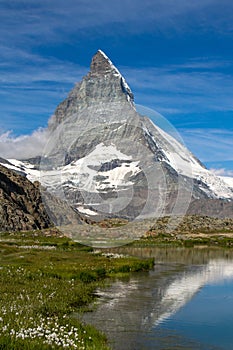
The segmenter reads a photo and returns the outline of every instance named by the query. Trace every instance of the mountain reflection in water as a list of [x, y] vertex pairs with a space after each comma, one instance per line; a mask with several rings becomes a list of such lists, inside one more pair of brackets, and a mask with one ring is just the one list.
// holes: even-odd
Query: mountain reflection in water
[[[229, 251], [214, 251], [196, 250], [200, 263], [196, 260], [195, 249], [191, 250], [177, 250], [173, 249], [166, 252], [162, 249], [155, 248], [154, 253], [156, 261], [154, 271], [147, 273], [139, 273], [134, 275], [128, 280], [117, 281], [113, 285], [106, 289], [96, 291], [99, 297], [98, 306], [96, 311], [84, 315], [84, 321], [93, 324], [98, 328], [107, 334], [113, 348], [122, 350], [159, 349], [163, 349], [167, 345], [167, 349], [171, 349], [180, 342], [182, 344], [177, 349], [220, 349], [217, 347], [197, 344], [190, 340], [182, 339], [179, 334], [165, 332], [160, 326], [162, 325], [193, 299], [196, 294], [205, 286], [211, 284], [219, 283], [226, 280], [233, 281], [233, 254]], [[140, 250], [140, 254], [142, 255], [144, 251]], [[150, 249], [150, 257], [153, 253]], [[145, 257], [149, 253], [145, 251]]]

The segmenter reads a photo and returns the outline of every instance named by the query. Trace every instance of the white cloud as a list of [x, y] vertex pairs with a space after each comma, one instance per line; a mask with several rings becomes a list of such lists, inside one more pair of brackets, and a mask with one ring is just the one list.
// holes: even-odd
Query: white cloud
[[37, 156], [41, 154], [46, 143], [48, 138], [48, 133], [46, 129], [39, 128], [30, 135], [24, 135], [16, 137], [13, 136], [11, 131], [8, 131], [0, 135], [0, 157], [5, 158], [27, 159], [28, 158]]
[[215, 174], [215, 175], [220, 176], [226, 176], [233, 177], [233, 170], [231, 170], [223, 168], [215, 169], [216, 168], [212, 168], [209, 170]]

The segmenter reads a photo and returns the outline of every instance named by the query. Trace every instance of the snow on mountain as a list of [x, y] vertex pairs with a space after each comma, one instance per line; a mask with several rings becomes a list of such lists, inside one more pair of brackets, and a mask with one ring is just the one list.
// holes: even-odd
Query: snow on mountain
[[[81, 190], [92, 192], [105, 192], [110, 189], [117, 189], [121, 187], [125, 187], [131, 185], [130, 177], [140, 172], [140, 169], [137, 162], [132, 161], [132, 157], [126, 155], [119, 151], [114, 145], [106, 146], [102, 143], [95, 147], [95, 148], [90, 154], [59, 169], [61, 174], [63, 184], [65, 184], [68, 180], [71, 185], [75, 186]], [[100, 169], [105, 164], [110, 164], [110, 169]], [[42, 172], [42, 183], [43, 181], [43, 177], [47, 177], [45, 172]], [[55, 169], [55, 174], [58, 172]], [[113, 164], [115, 160], [116, 164]]]
[[[68, 185], [70, 187], [88, 190], [89, 192], [107, 191], [107, 189], [117, 189], [126, 187], [132, 184], [130, 178], [141, 171], [137, 161], [133, 161], [131, 156], [127, 156], [117, 149], [114, 145], [106, 146], [102, 143], [97, 145], [91, 153], [84, 157], [65, 166], [49, 170], [48, 171], [35, 169], [35, 166], [25, 161], [21, 161], [14, 159], [8, 159], [9, 164], [3, 164], [7, 167], [18, 172], [24, 173], [29, 180], [33, 182], [37, 180], [40, 181], [43, 186], [51, 188], [60, 184], [64, 186]], [[104, 164], [108, 164], [109, 169], [103, 169]], [[101, 181], [97, 179], [101, 175]]]
[[[164, 161], [168, 164], [180, 175], [186, 176], [194, 179], [200, 182], [200, 188], [210, 197], [219, 198], [233, 199], [232, 183], [229, 177], [226, 181], [221, 177], [217, 176], [204, 167], [196, 157], [183, 145], [179, 142], [173, 137], [157, 126], [150, 121], [150, 131], [146, 126], [144, 129], [161, 150], [164, 155]], [[151, 132], [154, 128], [156, 131], [155, 137]], [[201, 186], [202, 183], [207, 186]]]
[[[43, 163], [41, 167], [38, 159], [21, 160], [11, 159], [5, 161], [0, 159], [3, 165], [24, 175], [32, 182], [38, 180], [48, 190], [66, 200], [75, 208], [88, 215], [94, 215], [105, 200], [107, 208], [112, 208], [113, 201], [120, 216], [134, 218], [147, 207], [146, 214], [171, 213], [172, 208], [176, 208], [177, 201], [183, 201], [180, 206], [186, 209], [191, 199], [216, 199], [233, 200], [233, 182], [231, 178], [219, 177], [207, 170], [195, 156], [183, 145], [164, 130], [155, 125], [148, 117], [140, 115], [135, 108], [133, 94], [125, 80], [118, 70], [104, 53], [100, 49], [92, 59], [90, 72], [72, 90], [64, 101], [60, 103], [48, 124], [48, 133], [52, 142], [41, 159]], [[124, 202], [127, 210], [123, 211]], [[132, 191], [134, 196], [131, 198]]]
[[233, 177], [223, 176], [218, 176], [220, 179], [224, 181], [227, 185], [233, 189]]
[[77, 206], [76, 208], [79, 212], [88, 216], [94, 216], [98, 214], [94, 211], [89, 209], [90, 208], [86, 208], [83, 206]]
[[40, 181], [40, 171], [34, 167], [36, 166], [32, 164], [27, 161], [22, 161], [14, 159], [8, 159], [9, 165], [7, 162], [6, 164], [2, 163], [1, 164], [8, 168], [24, 175], [32, 182], [36, 181]]

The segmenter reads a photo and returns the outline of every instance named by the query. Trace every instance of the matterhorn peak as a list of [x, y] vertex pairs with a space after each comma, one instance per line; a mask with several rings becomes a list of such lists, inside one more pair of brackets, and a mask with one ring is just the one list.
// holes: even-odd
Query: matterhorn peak
[[[59, 105], [49, 122], [49, 130], [55, 130], [57, 126], [65, 120], [69, 120], [70, 117], [74, 118], [74, 122], [80, 119], [80, 115], [82, 115], [84, 110], [88, 108], [89, 114], [91, 109], [96, 112], [96, 106], [98, 106], [97, 111], [101, 105], [101, 109], [106, 111], [110, 108], [119, 109], [117, 115], [121, 116], [122, 114], [119, 110], [126, 109], [130, 115], [135, 112], [134, 97], [132, 91], [119, 71], [113, 64], [106, 54], [102, 50], [98, 50], [92, 59], [89, 73], [78, 83], [75, 86], [70, 92], [66, 99], [61, 103]], [[103, 117], [103, 113], [99, 113], [99, 117], [103, 118], [103, 122], [110, 121], [109, 117]], [[86, 117], [84, 123], [86, 123]]]
[[134, 97], [132, 92], [130, 88], [126, 82], [125, 79], [119, 71], [108, 57], [103, 51], [99, 49], [92, 59], [90, 68], [90, 72], [88, 76], [89, 77], [97, 77], [98, 79], [102, 77], [106, 77], [105, 78], [109, 77], [109, 88], [112, 83], [111, 82], [115, 81], [116, 86], [115, 86], [114, 90], [116, 90], [118, 85], [119, 89], [120, 87], [118, 94], [121, 95], [122, 93], [131, 104], [134, 108], [133, 100], [134, 102]]
[[120, 73], [117, 68], [116, 68], [108, 57], [103, 51], [99, 49], [95, 55], [93, 56], [91, 64], [91, 73], [93, 74], [97, 73], [98, 74], [102, 74], [110, 72], [121, 75], [120, 74]]

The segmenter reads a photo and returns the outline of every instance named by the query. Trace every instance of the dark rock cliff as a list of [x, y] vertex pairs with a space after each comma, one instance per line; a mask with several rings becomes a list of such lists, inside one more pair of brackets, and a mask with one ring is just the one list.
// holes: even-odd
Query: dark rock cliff
[[52, 224], [45, 210], [40, 193], [38, 182], [32, 183], [25, 177], [18, 174], [9, 169], [6, 168], [0, 164], [0, 231], [12, 231], [21, 230], [42, 229], [51, 226]]

